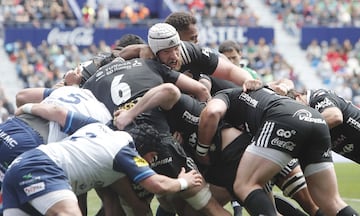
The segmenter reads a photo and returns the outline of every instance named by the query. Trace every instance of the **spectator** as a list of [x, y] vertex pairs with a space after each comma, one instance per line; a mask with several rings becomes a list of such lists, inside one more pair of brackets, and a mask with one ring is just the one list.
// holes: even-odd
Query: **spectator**
[[138, 16], [139, 20], [144, 20], [150, 17], [150, 11], [148, 7], [147, 7], [142, 3], [140, 3], [139, 6], [138, 12]]
[[95, 26], [101, 28], [108, 28], [110, 25], [110, 14], [108, 8], [103, 4], [99, 4], [98, 8], [96, 12], [96, 19]]
[[94, 24], [95, 18], [95, 14], [96, 16], [94, 8], [90, 7], [91, 6], [86, 3], [85, 3], [81, 11], [82, 11], [82, 19], [84, 26], [91, 26]]

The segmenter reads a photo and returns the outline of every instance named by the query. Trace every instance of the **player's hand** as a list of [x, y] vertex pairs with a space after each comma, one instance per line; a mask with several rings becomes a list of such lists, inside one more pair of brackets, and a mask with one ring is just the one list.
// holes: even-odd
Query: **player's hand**
[[200, 186], [202, 183], [202, 179], [203, 179], [201, 175], [198, 171], [194, 170], [192, 170], [186, 173], [184, 168], [183, 166], [178, 176], [178, 178], [181, 178], [186, 180], [188, 184], [188, 188], [190, 188], [196, 186]]
[[115, 110], [114, 115], [113, 124], [120, 130], [122, 130], [133, 121], [133, 119], [129, 114], [128, 116], [128, 111], [123, 109], [120, 109], [116, 111]]
[[262, 81], [255, 79], [253, 80], [246, 80], [243, 84], [243, 91], [245, 92], [253, 90], [256, 90], [263, 87], [263, 85]]
[[287, 95], [287, 94], [289, 90], [289, 88], [285, 85], [287, 84], [281, 83], [279, 84], [277, 84], [269, 85], [270, 88], [278, 94], [283, 96]]

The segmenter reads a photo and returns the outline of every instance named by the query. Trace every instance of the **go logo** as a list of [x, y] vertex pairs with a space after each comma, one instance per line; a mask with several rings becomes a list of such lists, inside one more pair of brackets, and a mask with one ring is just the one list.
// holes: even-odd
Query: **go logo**
[[290, 138], [291, 136], [296, 134], [296, 131], [295, 130], [287, 131], [289, 130], [280, 129], [276, 131], [277, 136], [278, 136], [286, 138]]

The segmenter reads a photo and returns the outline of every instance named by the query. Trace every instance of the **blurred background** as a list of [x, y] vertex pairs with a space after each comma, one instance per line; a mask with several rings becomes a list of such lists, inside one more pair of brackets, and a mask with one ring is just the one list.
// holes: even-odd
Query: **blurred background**
[[[297, 89], [302, 90], [309, 88], [323, 88], [332, 89], [340, 95], [360, 107], [360, 1], [356, 0], [0, 0], [0, 57], [1, 61], [0, 72], [0, 122], [12, 116], [15, 106], [15, 94], [20, 89], [30, 87], [51, 87], [60, 80], [67, 70], [90, 58], [97, 53], [108, 51], [122, 35], [130, 33], [139, 35], [146, 41], [148, 28], [158, 22], [162, 22], [171, 12], [180, 11], [190, 12], [197, 18], [200, 44], [216, 49], [223, 40], [234, 40], [241, 46], [244, 64], [257, 71], [265, 82], [285, 77], [294, 81]], [[336, 161], [348, 161], [343, 158], [336, 155]]]

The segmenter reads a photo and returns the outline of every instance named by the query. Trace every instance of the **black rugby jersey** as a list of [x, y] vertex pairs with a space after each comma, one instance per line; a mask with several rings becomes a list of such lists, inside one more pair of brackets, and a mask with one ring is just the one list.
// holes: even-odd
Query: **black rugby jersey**
[[[92, 91], [96, 98], [100, 101], [104, 103], [108, 110], [112, 113], [120, 107], [124, 109], [129, 109], [136, 104], [138, 99], [144, 95], [149, 89], [166, 82], [176, 83], [180, 73], [172, 70], [168, 67], [156, 61], [148, 59], [142, 59], [138, 58], [123, 62], [112, 62], [102, 67], [84, 83], [83, 87]], [[152, 125], [161, 133], [167, 133], [169, 129], [165, 117], [161, 111], [155, 108], [147, 112], [141, 114], [136, 119], [137, 123], [146, 122]]]
[[264, 119], [265, 115], [270, 115], [269, 110], [271, 109], [271, 115], [274, 116], [280, 116], [286, 113], [288, 114], [294, 112], [293, 110], [275, 109], [270, 108], [276, 107], [277, 104], [290, 103], [297, 103], [297, 102], [287, 97], [281, 96], [277, 94], [273, 91], [267, 88], [261, 88], [255, 91], [251, 91], [247, 93], [243, 92], [241, 87], [238, 88], [226, 89], [218, 92], [214, 97], [223, 100], [227, 105], [228, 109], [224, 117], [224, 121], [230, 124], [235, 127], [242, 129], [244, 124], [246, 123], [246, 130], [251, 133], [256, 131], [259, 127]]
[[105, 104], [108, 109], [111, 113], [120, 106], [143, 95], [147, 91], [151, 88], [159, 85], [165, 82], [175, 83], [177, 80], [180, 73], [173, 71], [166, 66], [154, 60], [144, 59], [138, 58], [123, 62], [112, 62], [102, 67], [90, 78], [85, 83], [82, 87], [92, 91], [96, 98]]
[[351, 153], [357, 147], [353, 144], [359, 144], [360, 138], [360, 111], [358, 107], [357, 107], [349, 101], [347, 101], [332, 91], [323, 89], [316, 90], [308, 90], [307, 94], [308, 98], [309, 105], [321, 113], [327, 108], [336, 107], [341, 110], [343, 117], [343, 123], [331, 129], [330, 130], [331, 137], [332, 141], [332, 146], [333, 150], [345, 156], [358, 162], [360, 162], [360, 155], [355, 159], [346, 155], [347, 153]]
[[185, 72], [190, 72], [193, 76], [194, 79], [198, 80], [201, 73], [210, 75], [214, 73], [218, 64], [219, 58], [218, 54], [208, 47], [202, 47], [198, 45], [189, 42], [183, 41], [180, 44], [182, 64], [181, 69], [180, 67], [180, 72], [184, 73]]

